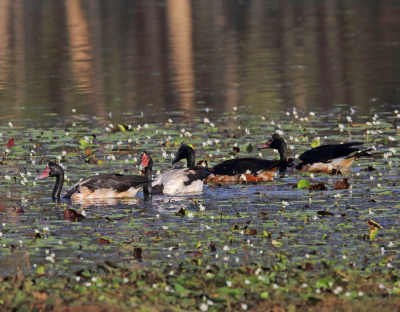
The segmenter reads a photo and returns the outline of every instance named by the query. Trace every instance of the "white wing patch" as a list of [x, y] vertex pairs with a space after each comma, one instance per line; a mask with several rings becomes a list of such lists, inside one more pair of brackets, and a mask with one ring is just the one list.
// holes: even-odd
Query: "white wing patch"
[[163, 193], [167, 195], [171, 195], [191, 193], [198, 193], [203, 191], [203, 180], [198, 180], [194, 181], [189, 185], [185, 185], [184, 183], [189, 181], [188, 174], [192, 173], [192, 174], [196, 173], [194, 171], [187, 168], [182, 168], [180, 169], [173, 169], [166, 171], [159, 175], [156, 179], [152, 184], [152, 186], [160, 185], [160, 184], [164, 185]]

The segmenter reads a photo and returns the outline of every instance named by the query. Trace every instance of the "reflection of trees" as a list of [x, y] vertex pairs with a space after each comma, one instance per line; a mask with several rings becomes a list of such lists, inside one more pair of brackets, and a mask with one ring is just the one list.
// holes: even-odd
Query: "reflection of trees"
[[187, 112], [191, 112], [193, 106], [194, 84], [193, 59], [192, 42], [192, 14], [189, 0], [167, 0], [167, 19], [169, 35], [169, 39], [171, 48], [171, 68], [174, 72], [174, 84], [179, 96], [180, 109]]
[[[121, 1], [77, 0], [54, 1], [0, 0], [0, 105], [12, 107], [27, 106], [25, 114], [36, 113], [35, 105], [53, 104], [50, 111], [68, 115], [71, 108], [82, 108], [78, 111], [104, 116], [110, 111], [132, 111], [168, 109], [172, 103], [178, 104], [177, 108], [192, 115], [196, 101], [204, 101], [207, 106], [230, 111], [233, 106], [245, 105], [254, 107], [253, 112], [262, 113], [268, 110], [290, 109], [293, 105], [304, 109], [323, 105], [331, 107], [336, 103], [364, 106], [373, 98], [394, 102], [399, 100], [400, 94], [394, 90], [400, 83], [400, 78], [397, 69], [400, 61], [399, 44], [400, 40], [399, 3], [387, 0], [371, 2], [337, 0], [301, 2], [293, 0], [274, 1], [252, 0], [244, 3], [237, 1], [211, 1], [169, 0], [163, 7], [158, 0]], [[25, 111], [12, 109], [7, 112], [15, 117]]]
[[8, 27], [9, 25], [9, 16], [10, 18], [9, 7], [10, 5], [9, 0], [0, 0], [0, 91], [5, 89], [7, 80], [10, 63], [8, 60], [7, 51], [10, 47], [10, 41], [9, 34], [10, 32]]

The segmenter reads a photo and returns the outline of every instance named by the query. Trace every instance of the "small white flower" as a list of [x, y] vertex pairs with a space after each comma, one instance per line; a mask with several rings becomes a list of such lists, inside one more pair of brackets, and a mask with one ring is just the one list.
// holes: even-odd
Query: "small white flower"
[[199, 308], [200, 310], [204, 312], [208, 311], [208, 305], [206, 303], [202, 303]]
[[80, 281], [81, 277], [79, 276], [77, 276], [76, 279], [76, 281]]
[[193, 218], [194, 217], [193, 213], [189, 213], [188, 216], [188, 218]]
[[251, 283], [249, 280], [245, 280], [245, 284], [248, 285]]
[[226, 281], [227, 286], [230, 287], [232, 286], [232, 281]]
[[310, 174], [310, 178], [313, 179], [314, 179], [314, 174]]
[[243, 310], [247, 310], [248, 308], [247, 304], [243, 303], [242, 302], [241, 307]]
[[200, 203], [199, 210], [200, 211], [204, 211], [206, 208], [201, 204]]
[[224, 251], [228, 251], [230, 249], [229, 246], [225, 245], [223, 248]]
[[279, 289], [279, 286], [276, 284], [274, 284], [272, 285], [274, 289]]

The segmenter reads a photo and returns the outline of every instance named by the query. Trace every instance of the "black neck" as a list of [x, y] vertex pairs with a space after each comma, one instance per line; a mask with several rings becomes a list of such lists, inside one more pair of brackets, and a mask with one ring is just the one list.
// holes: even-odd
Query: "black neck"
[[52, 198], [55, 199], [60, 198], [60, 196], [64, 181], [64, 172], [61, 172], [60, 174], [56, 176], [56, 181], [52, 194]]
[[187, 167], [190, 168], [195, 166], [195, 154], [193, 153], [191, 153], [190, 156], [187, 157]]
[[[143, 193], [145, 197], [149, 197], [147, 196], [151, 195], [151, 183], [148, 183], [143, 186]], [[150, 163], [145, 169], [145, 177], [151, 180], [152, 178], [152, 166]]]
[[285, 161], [287, 161], [287, 150], [286, 145], [281, 147], [278, 150], [280, 156], [280, 160]]

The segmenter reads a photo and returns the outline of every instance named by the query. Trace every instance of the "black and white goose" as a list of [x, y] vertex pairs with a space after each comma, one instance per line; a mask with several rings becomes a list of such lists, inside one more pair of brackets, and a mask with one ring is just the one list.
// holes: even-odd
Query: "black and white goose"
[[[358, 158], [371, 156], [370, 149], [362, 151], [355, 146], [363, 145], [363, 142], [350, 142], [350, 143], [326, 145], [323, 145], [309, 150], [301, 154], [293, 163], [294, 169], [303, 172], [329, 172], [333, 170], [344, 172], [349, 171], [352, 164]], [[265, 148], [272, 148], [277, 149], [283, 139], [278, 134], [274, 134], [270, 140], [259, 146], [260, 149]]]
[[[268, 160], [257, 158], [249, 158], [251, 157], [231, 159], [222, 162], [209, 169], [213, 174], [206, 179], [205, 182], [238, 182], [242, 181], [253, 182], [272, 181], [276, 171], [288, 167], [287, 156], [287, 147], [285, 141], [282, 139], [275, 147], [271, 147], [279, 150], [280, 160]], [[263, 148], [269, 147], [272, 140], [267, 142]]]
[[[76, 184], [65, 193], [63, 197], [66, 198], [78, 199], [101, 198], [111, 198], [134, 197], [142, 186], [152, 181], [152, 180], [140, 175], [103, 174], [99, 174], [85, 179], [82, 181]], [[59, 199], [61, 193], [64, 181], [64, 171], [61, 166], [53, 162], [49, 162], [44, 171], [35, 179], [42, 179], [48, 177], [56, 177], [56, 182], [52, 194], [52, 199]]]
[[[199, 193], [203, 191], [203, 181], [210, 173], [203, 167], [199, 166], [195, 166], [195, 153], [192, 147], [185, 144], [182, 144], [177, 153], [172, 163], [172, 165], [183, 159], [187, 159], [187, 168], [170, 169], [163, 172], [156, 178], [152, 184], [152, 194], [158, 194], [173, 195], [182, 194]], [[141, 158], [141, 163], [139, 168], [149, 179], [151, 176], [153, 161], [150, 155], [146, 153], [144, 153]]]

